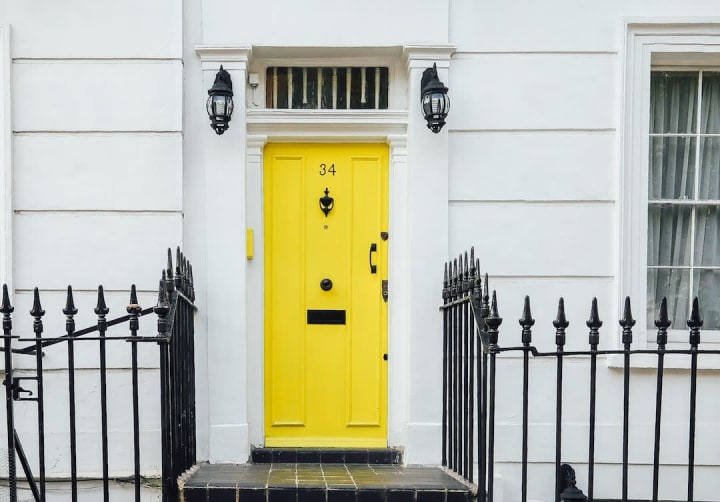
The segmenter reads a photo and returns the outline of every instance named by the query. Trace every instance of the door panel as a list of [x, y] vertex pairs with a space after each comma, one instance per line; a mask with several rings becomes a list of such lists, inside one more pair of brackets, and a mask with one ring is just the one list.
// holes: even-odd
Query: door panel
[[[387, 350], [387, 304], [382, 297], [382, 280], [387, 279], [387, 242], [380, 237], [387, 229], [388, 154], [386, 145], [356, 144], [271, 144], [266, 146], [264, 164], [265, 238], [265, 429], [267, 446], [385, 446], [387, 435], [387, 363], [383, 357]], [[326, 188], [333, 202], [326, 202], [327, 216], [323, 213], [320, 201]], [[332, 282], [331, 289], [320, 287], [324, 278]], [[324, 319], [333, 324], [316, 324]], [[371, 261], [378, 269], [371, 273]], [[376, 250], [370, 253], [372, 243]]]

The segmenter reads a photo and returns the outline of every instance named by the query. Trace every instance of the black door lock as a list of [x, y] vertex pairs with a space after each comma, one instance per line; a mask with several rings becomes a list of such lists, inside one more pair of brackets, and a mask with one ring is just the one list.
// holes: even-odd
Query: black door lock
[[330, 278], [325, 278], [321, 280], [320, 284], [320, 288], [324, 291], [328, 291], [332, 290], [333, 284]]

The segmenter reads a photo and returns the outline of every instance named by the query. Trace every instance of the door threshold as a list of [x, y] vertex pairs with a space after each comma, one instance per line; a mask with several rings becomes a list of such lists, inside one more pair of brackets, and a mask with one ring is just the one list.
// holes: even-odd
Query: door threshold
[[399, 447], [377, 448], [339, 448], [317, 447], [252, 447], [250, 461], [254, 463], [317, 463], [358, 464], [367, 464], [374, 465], [383, 464], [398, 465], [403, 463], [403, 448]]

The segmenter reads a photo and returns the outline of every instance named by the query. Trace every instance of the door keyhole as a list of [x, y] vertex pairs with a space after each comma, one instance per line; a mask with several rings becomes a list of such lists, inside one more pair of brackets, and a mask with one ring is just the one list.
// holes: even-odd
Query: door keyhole
[[320, 288], [324, 291], [329, 291], [332, 289], [333, 285], [332, 280], [328, 278], [325, 278], [321, 280], [320, 284]]

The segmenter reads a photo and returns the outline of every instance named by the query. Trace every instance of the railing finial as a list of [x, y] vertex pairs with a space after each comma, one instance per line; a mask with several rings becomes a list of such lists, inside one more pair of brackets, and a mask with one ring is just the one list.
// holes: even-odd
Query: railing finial
[[700, 342], [700, 329], [704, 323], [700, 316], [699, 309], [699, 301], [697, 295], [693, 300], [692, 308], [690, 317], [687, 321], [687, 325], [690, 329], [689, 342], [692, 348], [697, 348]]
[[535, 319], [532, 318], [531, 312], [530, 301], [530, 297], [526, 294], [524, 301], [523, 312], [521, 318], [519, 319], [519, 323], [522, 327], [522, 343], [526, 346], [530, 344], [532, 340], [532, 333], [531, 328], [535, 323]]
[[193, 269], [192, 265], [188, 260], [188, 270], [189, 292], [189, 297], [194, 303], [195, 297], [194, 280], [193, 273]]
[[637, 323], [633, 318], [631, 310], [630, 297], [626, 296], [624, 303], [623, 316], [619, 323], [623, 330], [622, 338], [622, 342], [626, 350], [629, 350], [632, 342], [632, 327]]
[[564, 302], [564, 298], [560, 296], [558, 303], [558, 308], [556, 318], [553, 322], [553, 325], [556, 329], [556, 346], [565, 346], [566, 336], [565, 331], [569, 324], [566, 318]]
[[167, 288], [168, 284], [165, 274], [165, 271], [163, 271], [161, 280], [159, 282], [158, 297], [157, 304], [153, 308], [154, 313], [158, 316], [158, 320], [157, 324], [158, 330], [158, 335], [162, 337], [166, 335], [168, 330], [168, 325], [167, 318], [170, 311], [170, 307]]
[[183, 285], [182, 268], [181, 251], [179, 245], [176, 249], [175, 272], [175, 287], [178, 291], [183, 292], [182, 283]]
[[453, 261], [451, 271], [451, 298], [454, 299], [459, 296], [458, 273], [458, 262], [456, 257]]
[[599, 342], [599, 329], [603, 324], [599, 317], [597, 302], [597, 298], [595, 297], [592, 299], [590, 316], [586, 323], [587, 327], [590, 329], [589, 336], [589, 343], [593, 349], [596, 349]]
[[502, 323], [503, 319], [499, 316], [497, 302], [496, 291], [493, 289], [490, 312], [485, 321], [488, 327], [488, 336], [490, 345], [497, 345], [499, 332], [498, 329]]
[[469, 292], [471, 288], [470, 283], [470, 275], [469, 271], [468, 254], [465, 250], [463, 257], [463, 270], [462, 287], [462, 291], [463, 297]]
[[129, 304], [126, 309], [129, 314], [138, 313], [142, 310], [140, 306], [137, 298], [137, 294], [136, 285], [132, 283], [131, 287], [130, 298]]
[[15, 308], [11, 304], [9, 299], [9, 295], [8, 291], [7, 284], [3, 284], [2, 298], [2, 302], [0, 305], [0, 313], [5, 314], [9, 314], [13, 312]]
[[106, 304], [104, 296], [104, 290], [102, 285], [99, 285], [98, 288], [97, 300], [97, 304], [94, 310], [95, 314], [99, 316], [104, 316], [109, 313], [109, 309]]
[[33, 305], [30, 311], [30, 315], [36, 318], [40, 318], [45, 315], [45, 310], [42, 309], [39, 293], [39, 290], [36, 286], [33, 291]]
[[667, 330], [671, 325], [672, 321], [668, 318], [667, 301], [666, 297], [663, 297], [660, 304], [660, 309], [658, 318], [653, 322], [658, 330], [656, 340], [659, 348], [664, 349], [667, 342]]
[[75, 307], [72, 288], [69, 284], [67, 290], [66, 305], [64, 309], [62, 310], [65, 315], [70, 317], [75, 315], [78, 311], [76, 307]]

